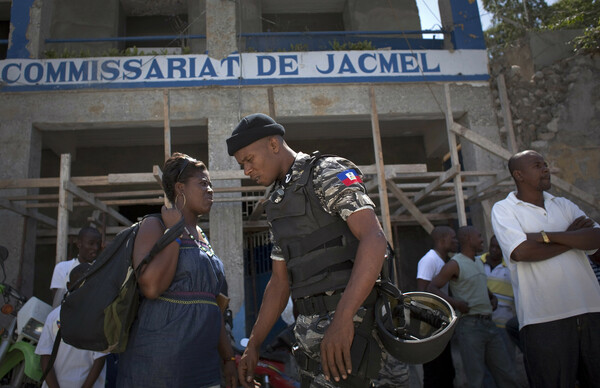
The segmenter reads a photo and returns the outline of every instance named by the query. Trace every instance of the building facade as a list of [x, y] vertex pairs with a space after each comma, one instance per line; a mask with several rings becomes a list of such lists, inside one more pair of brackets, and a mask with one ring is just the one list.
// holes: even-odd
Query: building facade
[[[413, 253], [425, 244], [429, 224], [459, 225], [466, 215], [484, 230], [486, 222], [479, 202], [465, 203], [462, 192], [475, 175], [461, 178], [461, 171], [488, 171], [502, 169], [500, 159], [468, 141], [455, 148], [453, 122], [496, 144], [501, 144], [488, 85], [487, 56], [476, 2], [464, 0], [440, 0], [441, 30], [422, 31], [415, 1], [309, 0], [165, 0], [150, 2], [138, 0], [33, 0], [0, 1], [1, 19], [9, 18], [10, 32], [0, 43], [6, 58], [0, 61], [0, 202], [0, 244], [9, 247], [8, 280], [28, 293], [45, 294], [54, 262], [70, 258], [72, 239], [81, 225], [91, 222], [101, 226], [108, 239], [129, 221], [159, 208], [162, 200], [157, 180], [165, 155], [172, 151], [185, 152], [206, 162], [216, 186], [216, 202], [210, 215], [199, 220], [225, 265], [234, 315], [246, 302], [246, 309], [256, 309], [259, 274], [268, 273], [268, 263], [264, 264], [267, 225], [258, 205], [265, 191], [244, 179], [235, 160], [227, 155], [225, 141], [242, 116], [257, 112], [269, 113], [286, 127], [286, 139], [294, 150], [339, 154], [365, 167], [371, 192], [387, 232], [402, 259], [398, 265], [400, 285], [409, 290], [418, 259]], [[404, 194], [418, 206], [417, 213], [405, 200]], [[430, 39], [435, 32], [444, 39]]]

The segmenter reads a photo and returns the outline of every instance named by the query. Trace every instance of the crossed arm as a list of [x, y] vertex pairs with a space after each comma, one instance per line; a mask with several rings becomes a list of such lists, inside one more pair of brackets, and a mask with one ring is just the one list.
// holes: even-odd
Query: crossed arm
[[594, 222], [590, 219], [584, 216], [580, 216], [563, 232], [546, 232], [551, 243], [545, 243], [541, 233], [526, 233], [527, 240], [523, 242], [514, 249], [511, 254], [511, 259], [515, 261], [529, 261], [529, 262], [546, 260], [572, 249], [591, 250], [600, 248], [600, 228], [594, 228]]

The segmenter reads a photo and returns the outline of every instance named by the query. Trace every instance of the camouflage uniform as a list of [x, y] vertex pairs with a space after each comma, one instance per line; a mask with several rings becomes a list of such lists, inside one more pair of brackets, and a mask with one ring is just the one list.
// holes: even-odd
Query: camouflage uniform
[[[375, 205], [368, 196], [365, 189], [360, 180], [355, 179], [349, 184], [345, 183], [337, 176], [341, 173], [353, 169], [359, 175], [359, 170], [351, 161], [338, 157], [323, 157], [317, 161], [313, 169], [313, 187], [324, 211], [334, 216], [340, 216], [345, 222], [352, 213], [364, 209], [374, 209]], [[316, 361], [320, 362], [320, 346], [323, 336], [333, 317], [334, 312], [320, 315], [299, 316], [296, 322], [295, 333], [298, 345], [309, 357]], [[396, 361], [393, 365], [387, 362], [388, 357], [387, 353], [383, 351], [382, 369], [380, 373], [381, 384], [376, 386], [383, 387], [400, 387], [406, 384], [408, 380], [408, 365]], [[271, 196], [272, 201], [280, 201], [287, 188], [302, 175], [306, 160], [311, 156], [299, 152], [295, 161], [283, 181], [275, 183]], [[311, 371], [301, 370], [302, 374], [311, 378], [311, 388], [329, 388], [338, 386], [333, 380], [327, 381], [322, 373], [316, 375]], [[272, 260], [284, 260], [280, 247], [275, 243], [271, 254]], [[365, 311], [362, 306], [354, 317], [355, 327], [362, 322]], [[372, 333], [383, 350], [375, 332]], [[391, 371], [399, 377], [390, 376]], [[386, 385], [389, 381], [393, 385]]]

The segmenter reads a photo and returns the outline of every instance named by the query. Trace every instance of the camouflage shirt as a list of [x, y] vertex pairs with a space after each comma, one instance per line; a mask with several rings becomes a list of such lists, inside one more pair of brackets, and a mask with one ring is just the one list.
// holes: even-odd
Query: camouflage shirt
[[[313, 169], [313, 185], [315, 193], [321, 204], [324, 211], [335, 216], [339, 216], [345, 221], [354, 212], [364, 209], [374, 209], [375, 205], [368, 196], [356, 165], [348, 160], [337, 156], [319, 158]], [[301, 152], [296, 155], [295, 160], [283, 182], [279, 181], [275, 182], [273, 190], [290, 187], [291, 183], [299, 179], [303, 172], [306, 160], [311, 156]], [[271, 255], [272, 260], [284, 260], [279, 246], [275, 242]]]

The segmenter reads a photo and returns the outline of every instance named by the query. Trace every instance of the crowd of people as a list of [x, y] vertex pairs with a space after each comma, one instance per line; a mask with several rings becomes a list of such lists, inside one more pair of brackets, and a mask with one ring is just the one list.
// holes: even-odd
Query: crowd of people
[[[143, 220], [133, 249], [133, 263], [137, 266], [167, 229], [184, 219], [185, 232], [141, 268], [138, 284], [143, 299], [125, 352], [119, 355], [117, 378], [104, 373], [105, 355], [61, 345], [56, 361], [45, 383], [49, 387], [90, 386], [145, 387], [252, 387], [261, 346], [291, 297], [296, 312], [295, 333], [301, 387], [408, 387], [408, 365], [394, 358], [382, 344], [375, 329], [376, 285], [389, 247], [356, 164], [336, 156], [296, 152], [284, 141], [285, 127], [262, 113], [244, 117], [227, 140], [228, 152], [256, 184], [273, 187], [264, 207], [273, 237], [272, 271], [255, 324], [238, 366], [217, 300], [226, 285], [223, 265], [196, 220], [212, 208], [213, 192], [209, 173], [204, 163], [177, 152], [164, 163], [162, 184], [171, 206], [162, 206], [161, 218], [151, 217]], [[521, 349], [530, 387], [595, 387], [600, 383], [600, 286], [598, 277], [600, 227], [569, 200], [549, 195], [550, 173], [544, 158], [538, 152], [526, 151], [514, 155], [507, 165], [518, 189], [493, 207], [491, 216], [494, 232], [485, 255], [482, 233], [473, 226], [460, 227], [438, 226], [432, 232], [433, 247], [418, 261], [417, 288], [445, 299], [460, 315], [453, 339], [435, 359], [423, 364], [423, 387], [453, 387], [456, 375], [451, 347], [457, 346], [469, 387], [517, 387], [514, 342]], [[101, 237], [95, 228], [82, 228], [78, 238], [79, 257], [57, 264], [50, 287], [60, 296], [81, 274], [99, 253]], [[57, 308], [48, 317], [37, 351], [46, 366], [57, 327], [61, 297], [56, 297]]]

